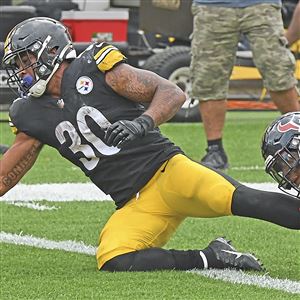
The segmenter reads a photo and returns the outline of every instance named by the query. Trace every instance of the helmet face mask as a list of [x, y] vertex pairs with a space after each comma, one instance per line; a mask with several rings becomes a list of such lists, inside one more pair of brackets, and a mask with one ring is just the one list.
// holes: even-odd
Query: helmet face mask
[[[37, 61], [33, 52], [26, 48], [22, 50], [12, 54], [6, 59], [10, 60], [9, 64], [6, 64], [6, 71], [8, 75], [7, 84], [12, 88], [17, 85], [18, 87], [18, 93], [23, 94], [21, 95], [26, 95], [33, 84], [38, 80], [36, 76], [38, 70], [43, 63]], [[26, 71], [26, 75], [23, 78], [22, 74]]]
[[278, 187], [284, 192], [300, 198], [300, 112], [295, 112], [293, 113], [289, 113], [282, 116], [273, 122], [267, 129], [264, 135], [262, 143], [262, 154], [265, 160], [265, 171], [269, 174], [278, 182]]
[[278, 187], [285, 192], [294, 195], [293, 190], [296, 191], [296, 196], [300, 198], [300, 192], [299, 185], [292, 180], [294, 174], [298, 171], [299, 166], [299, 154], [290, 151], [286, 148], [285, 148], [277, 152], [273, 157], [271, 156], [266, 159], [266, 164], [265, 168], [267, 173], [271, 175], [278, 183]]
[[[3, 60], [3, 64], [9, 76], [8, 83], [11, 87], [18, 84], [20, 94], [25, 94], [29, 93], [36, 97], [40, 97], [45, 91], [49, 81], [63, 61], [67, 59], [71, 59], [76, 57], [76, 53], [71, 42], [70, 36], [66, 28], [58, 21], [48, 18], [41, 17], [29, 19], [22, 22], [12, 29], [7, 38], [5, 44], [5, 52]], [[25, 77], [24, 76], [29, 75], [33, 78]]]

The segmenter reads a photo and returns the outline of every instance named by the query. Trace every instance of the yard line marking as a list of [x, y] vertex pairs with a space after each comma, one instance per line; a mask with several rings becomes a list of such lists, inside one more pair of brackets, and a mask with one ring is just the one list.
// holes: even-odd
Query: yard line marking
[[[92, 183], [63, 183], [61, 184], [35, 184], [29, 185], [23, 184], [19, 184], [5, 194], [4, 196], [0, 197], [0, 201], [19, 201], [28, 202], [44, 200], [57, 202], [80, 201], [99, 201], [112, 200], [110, 196], [104, 193]], [[273, 183], [244, 183], [245, 185], [261, 190], [273, 191], [282, 192], [277, 188], [277, 184]]]
[[75, 200], [82, 201], [96, 201], [111, 200], [110, 196], [104, 193], [92, 183], [65, 183], [61, 184], [32, 184], [28, 185], [24, 184], [19, 184], [9, 191], [3, 196], [0, 199], [0, 201], [34, 201], [43, 200], [60, 202], [75, 201]]
[[278, 188], [278, 184], [276, 183], [242, 183], [245, 184], [247, 186], [258, 190], [269, 191], [275, 192], [284, 193], [283, 191]]
[[[253, 285], [263, 288], [274, 289], [294, 294], [300, 294], [300, 282], [287, 279], [272, 278], [268, 275], [252, 275], [239, 271], [225, 269], [227, 270], [217, 270], [212, 269], [208, 270], [196, 270], [188, 271], [188, 273], [192, 273], [213, 279], [227, 281], [225, 282]], [[96, 251], [96, 247], [90, 245], [86, 245], [82, 242], [76, 242], [68, 240], [66, 241], [54, 241], [27, 235], [7, 233], [2, 231], [0, 233], [0, 243], [5, 243], [17, 245], [22, 245], [40, 248], [40, 249], [61, 250], [69, 252], [72, 252], [89, 255], [95, 255]]]
[[30, 235], [14, 234], [8, 233], [1, 231], [0, 234], [0, 243], [6, 243], [18, 245], [22, 245], [34, 247], [44, 249], [57, 250], [61, 250], [69, 252], [73, 252], [83, 254], [91, 255], [95, 255], [96, 251], [96, 247], [89, 245], [85, 245], [82, 241], [78, 242], [73, 241], [69, 240], [65, 241], [54, 241], [41, 238], [34, 237]]
[[58, 208], [59, 207], [52, 206], [42, 205], [38, 203], [29, 202], [13, 201], [12, 202], [8, 202], [8, 204], [13, 205], [19, 207], [25, 207], [30, 209], [39, 210], [37, 211], [52, 210], [57, 210]]
[[254, 285], [263, 288], [274, 289], [294, 294], [300, 294], [300, 282], [287, 279], [283, 279], [273, 278], [266, 274], [264, 275], [252, 275], [245, 273], [241, 271], [225, 269], [223, 270], [211, 269], [209, 270], [194, 270], [189, 272], [196, 274], [213, 279], [217, 279], [228, 282], [242, 284], [250, 285]]
[[260, 166], [256, 165], [254, 166], [248, 166], [232, 167], [229, 169], [234, 170], [249, 171], [256, 170], [265, 170], [265, 167], [264, 166]]

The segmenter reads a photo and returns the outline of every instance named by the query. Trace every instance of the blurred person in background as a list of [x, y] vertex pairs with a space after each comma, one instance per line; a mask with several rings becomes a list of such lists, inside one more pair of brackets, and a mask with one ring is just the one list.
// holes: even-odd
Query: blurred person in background
[[228, 168], [228, 158], [224, 149], [222, 139], [226, 113], [226, 102], [230, 78], [235, 61], [236, 53], [241, 34], [245, 35], [250, 44], [253, 55], [253, 59], [262, 76], [264, 85], [270, 93], [271, 98], [281, 113], [299, 110], [299, 94], [296, 87], [297, 81], [294, 76], [295, 66], [295, 58], [287, 47], [288, 43], [285, 36], [281, 12], [281, 0], [249, 0], [245, 1], [235, 0], [193, 0], [192, 11], [194, 18], [194, 25], [192, 39], [192, 55], [191, 66], [192, 88], [193, 97], [200, 100], [199, 107], [207, 140], [207, 152], [200, 162], [210, 167], [223, 170]]
[[292, 19], [288, 28], [285, 35], [287, 39], [290, 46], [295, 42], [300, 39], [300, 3], [299, 1], [294, 11]]

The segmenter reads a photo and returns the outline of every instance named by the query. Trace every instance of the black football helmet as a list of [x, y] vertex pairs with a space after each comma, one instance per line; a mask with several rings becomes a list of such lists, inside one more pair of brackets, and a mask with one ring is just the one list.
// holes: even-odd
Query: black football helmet
[[262, 141], [262, 154], [265, 161], [265, 171], [269, 174], [279, 183], [278, 187], [285, 192], [300, 198], [300, 185], [292, 181], [292, 175], [295, 170], [300, 167], [300, 112], [292, 112], [283, 115], [276, 119], [265, 131]]
[[[45, 91], [49, 81], [60, 65], [65, 60], [75, 58], [76, 54], [72, 44], [70, 35], [66, 27], [56, 20], [44, 17], [38, 17], [25, 20], [14, 27], [7, 36], [4, 46], [4, 50], [3, 65], [9, 75], [7, 84], [11, 87], [17, 83], [20, 92], [25, 94], [29, 93], [35, 97], [40, 97]], [[35, 78], [28, 76], [23, 78], [20, 76], [27, 68], [33, 68]], [[26, 64], [22, 63], [21, 67], [16, 65], [16, 61], [22, 62], [21, 59], [26, 54], [28, 58]], [[36, 61], [31, 62], [29, 58], [29, 54], [34, 54]]]

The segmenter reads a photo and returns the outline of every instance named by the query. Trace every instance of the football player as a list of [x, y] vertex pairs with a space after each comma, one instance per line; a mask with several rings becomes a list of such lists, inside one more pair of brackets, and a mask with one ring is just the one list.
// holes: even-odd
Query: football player
[[[94, 184], [113, 198], [117, 208], [102, 230], [96, 255], [99, 270], [118, 271], [185, 270], [199, 268], [229, 268], [262, 271], [262, 265], [254, 255], [238, 252], [225, 238], [217, 238], [204, 249], [190, 250], [167, 250], [162, 248], [186, 217], [202, 218], [235, 215], [260, 219], [293, 229], [300, 229], [299, 199], [279, 193], [258, 191], [245, 186], [229, 177], [190, 160], [181, 149], [160, 133], [158, 126], [172, 117], [185, 101], [185, 94], [175, 85], [151, 72], [135, 68], [126, 63], [126, 58], [115, 46], [103, 43], [92, 44], [77, 57], [67, 30], [60, 22], [46, 18], [33, 18], [22, 22], [12, 29], [6, 40], [3, 63], [9, 75], [8, 84], [17, 83], [23, 96], [14, 101], [10, 109], [10, 124], [16, 136], [14, 143], [0, 160], [0, 194], [4, 194], [14, 186], [33, 165], [44, 144], [56, 148], [61, 155], [79, 167]], [[141, 103], [148, 103], [147, 108]]]

